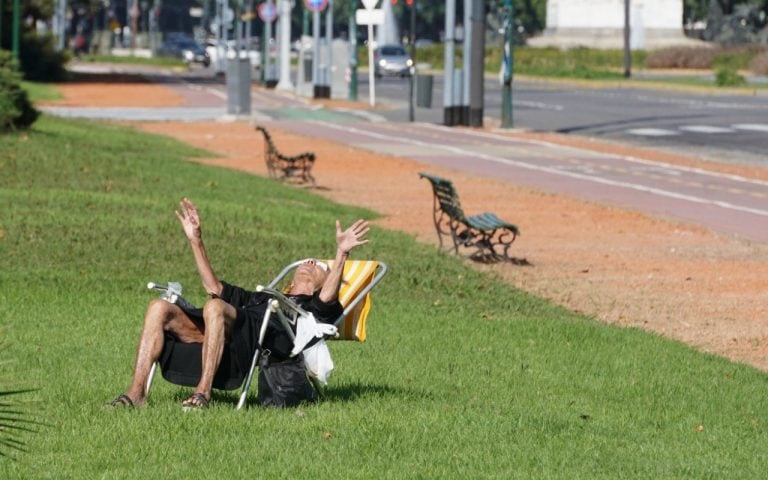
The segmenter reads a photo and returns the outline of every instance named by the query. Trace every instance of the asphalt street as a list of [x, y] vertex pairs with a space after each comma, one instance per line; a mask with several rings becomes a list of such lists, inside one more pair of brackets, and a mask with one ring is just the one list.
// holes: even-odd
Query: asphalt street
[[[711, 91], [704, 93], [693, 93], [675, 90], [608, 87], [598, 88], [568, 83], [516, 81], [513, 88], [513, 121], [515, 127], [531, 130], [572, 134], [632, 143], [638, 145], [673, 149], [720, 161], [761, 163], [768, 148], [768, 91], [761, 94], [751, 94], [749, 90], [741, 94], [727, 95]], [[396, 108], [381, 115], [391, 121], [407, 121], [409, 117], [407, 97], [408, 79], [384, 78], [376, 82], [376, 95], [379, 100]], [[415, 120], [443, 124], [443, 79], [440, 74], [433, 77], [432, 108], [415, 108]], [[486, 77], [484, 114], [487, 123], [492, 124], [501, 118], [501, 88], [497, 79]], [[363, 100], [368, 100], [368, 80], [361, 77], [360, 95]]]

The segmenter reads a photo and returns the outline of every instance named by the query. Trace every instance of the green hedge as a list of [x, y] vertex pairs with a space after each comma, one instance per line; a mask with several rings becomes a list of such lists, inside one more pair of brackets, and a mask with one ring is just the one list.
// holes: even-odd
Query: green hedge
[[0, 50], [0, 131], [10, 131], [27, 128], [35, 122], [39, 115], [38, 111], [34, 108], [25, 91], [21, 86], [21, 74], [18, 70], [9, 52]]

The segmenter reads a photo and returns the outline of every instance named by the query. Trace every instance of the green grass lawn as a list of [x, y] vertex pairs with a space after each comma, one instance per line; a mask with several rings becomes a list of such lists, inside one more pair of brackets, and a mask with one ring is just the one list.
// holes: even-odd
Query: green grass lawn
[[78, 61], [92, 63], [97, 63], [101, 62], [123, 64], [146, 65], [164, 67], [176, 67], [185, 68], [186, 64], [180, 59], [171, 57], [161, 56], [147, 58], [135, 56], [123, 56], [105, 55], [89, 54], [81, 57]]
[[369, 244], [354, 253], [388, 262], [391, 271], [376, 290], [366, 344], [331, 343], [336, 368], [322, 404], [274, 411], [254, 406], [235, 412], [235, 393], [217, 393], [209, 410], [183, 414], [179, 403], [191, 390], [157, 380], [145, 409], [113, 411], [102, 406], [128, 387], [136, 343], [146, 302], [156, 295], [145, 288], [148, 281], [181, 281], [187, 297], [200, 304], [204, 299], [190, 251], [172, 210], [183, 195], [193, 199], [201, 210], [208, 251], [221, 278], [245, 285], [267, 282], [288, 262], [307, 256], [329, 256], [334, 250], [334, 219], [346, 224], [359, 217], [374, 218], [372, 212], [331, 203], [307, 191], [246, 174], [188, 162], [184, 159], [203, 153], [164, 138], [149, 136], [127, 128], [43, 117], [30, 132], [0, 136], [0, 329], [4, 345], [0, 390], [38, 388], [35, 392], [14, 396], [22, 409], [44, 424], [34, 433], [19, 433], [27, 452], [17, 453], [0, 444], [0, 450], [14, 459], [0, 457], [0, 478], [460, 478], [756, 478], [764, 478], [768, 433], [767, 375], [645, 332], [602, 325], [517, 290], [401, 233], [374, 229]]
[[22, 87], [27, 91], [30, 101], [34, 102], [51, 101], [61, 100], [62, 96], [59, 90], [52, 84], [45, 83], [22, 81]]

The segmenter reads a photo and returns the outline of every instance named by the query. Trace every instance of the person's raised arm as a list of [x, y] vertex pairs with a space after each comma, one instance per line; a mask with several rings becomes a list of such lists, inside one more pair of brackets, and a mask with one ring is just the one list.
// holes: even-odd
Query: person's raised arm
[[342, 231], [340, 222], [336, 220], [336, 234], [337, 250], [333, 265], [319, 293], [319, 299], [325, 303], [331, 303], [337, 299], [341, 283], [344, 265], [348, 257], [349, 252], [354, 248], [369, 241], [363, 237], [369, 232], [369, 225], [367, 221], [359, 220], [346, 230]]
[[174, 211], [183, 228], [184, 232], [190, 243], [194, 256], [197, 268], [204, 288], [208, 294], [217, 296], [221, 294], [223, 287], [216, 275], [208, 259], [203, 242], [201, 225], [199, 215], [195, 206], [186, 196], [180, 203], [180, 211]]

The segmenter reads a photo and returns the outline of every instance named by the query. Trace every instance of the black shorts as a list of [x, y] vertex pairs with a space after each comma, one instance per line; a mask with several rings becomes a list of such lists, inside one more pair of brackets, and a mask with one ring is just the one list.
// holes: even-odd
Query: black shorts
[[[249, 370], [258, 345], [258, 340], [266, 305], [260, 305], [249, 309], [236, 308], [237, 314], [231, 334], [226, 343], [219, 367], [214, 378], [213, 387], [219, 389], [232, 390], [241, 386]], [[164, 346], [160, 359], [161, 370], [164, 378], [174, 384], [196, 386], [201, 375], [202, 361], [202, 343], [183, 343], [170, 333], [166, 333]], [[288, 358], [292, 347], [292, 340], [284, 330], [271, 326], [267, 330], [264, 341], [264, 348], [270, 350], [271, 360], [280, 361]], [[189, 317], [199, 321], [203, 320], [202, 309], [183, 309]]]

